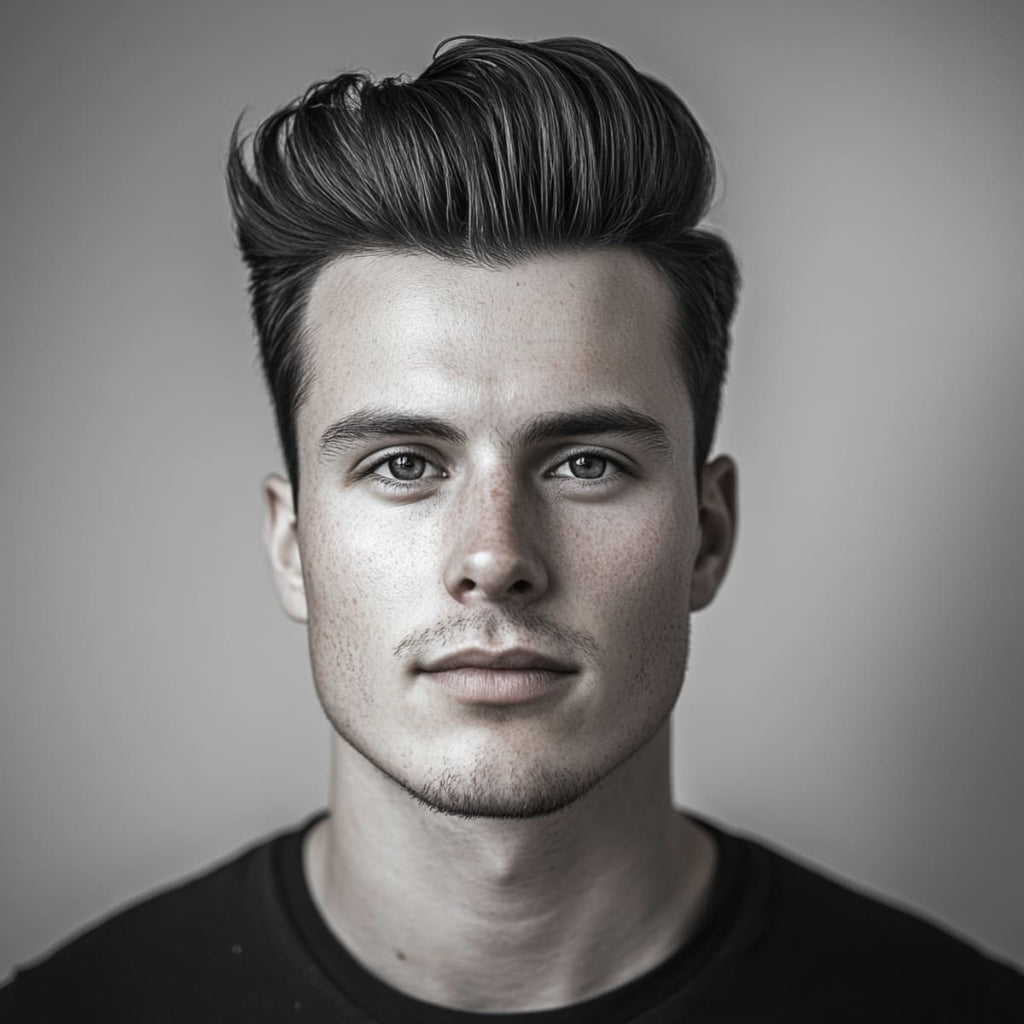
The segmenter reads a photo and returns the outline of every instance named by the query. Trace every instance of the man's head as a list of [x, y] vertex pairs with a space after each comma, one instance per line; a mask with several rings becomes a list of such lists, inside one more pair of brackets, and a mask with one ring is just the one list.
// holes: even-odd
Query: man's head
[[309, 623], [311, 657], [320, 699], [339, 736], [392, 780], [432, 808], [472, 816], [531, 816], [550, 812], [577, 800], [640, 750], [664, 727], [686, 670], [689, 612], [710, 602], [729, 562], [734, 518], [734, 474], [729, 459], [707, 463], [736, 289], [735, 266], [725, 243], [695, 227], [710, 200], [713, 167], [704, 137], [679, 101], [608, 50], [577, 39], [525, 44], [469, 39], [444, 52], [416, 83], [373, 85], [351, 76], [317, 87], [258, 130], [252, 172], [235, 144], [229, 169], [240, 237], [252, 274], [254, 312], [291, 478], [267, 481], [269, 550], [281, 599], [290, 616]]
[[319, 272], [338, 256], [385, 251], [427, 253], [467, 264], [505, 266], [533, 255], [590, 248], [625, 247], [645, 256], [669, 281], [676, 297], [673, 326], [676, 353], [693, 409], [696, 433], [695, 464], [698, 470], [710, 452], [727, 361], [729, 326], [736, 304], [739, 272], [727, 243], [699, 226], [714, 196], [715, 166], [707, 139], [683, 102], [663, 84], [637, 71], [619, 53], [591, 41], [573, 38], [523, 42], [467, 36], [439, 49], [433, 62], [415, 81], [373, 80], [352, 72], [318, 84], [263, 123], [253, 138], [251, 171], [236, 127], [228, 158], [228, 181], [240, 247], [249, 269], [253, 316], [288, 473], [298, 502], [301, 476], [294, 425], [313, 372], [302, 337], [308, 295]]

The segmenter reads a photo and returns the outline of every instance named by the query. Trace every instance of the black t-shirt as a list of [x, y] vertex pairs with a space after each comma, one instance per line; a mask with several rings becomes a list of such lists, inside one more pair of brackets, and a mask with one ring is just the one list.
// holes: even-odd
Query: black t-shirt
[[1024, 1022], [1024, 977], [924, 921], [854, 892], [761, 845], [704, 822], [717, 841], [720, 860], [702, 925], [679, 951], [655, 969], [616, 990], [574, 1006], [528, 1013], [478, 1014], [446, 1009], [405, 996], [361, 967], [330, 932], [311, 899], [302, 869], [302, 839], [315, 817], [299, 829], [273, 837], [207, 873], [117, 913], [64, 946], [38, 965], [21, 970], [0, 994], [0, 1019], [4, 1022], [189, 1022], [294, 1022], [344, 1024], [669, 1024], [740, 1024], [744, 1022], [901, 1022]]

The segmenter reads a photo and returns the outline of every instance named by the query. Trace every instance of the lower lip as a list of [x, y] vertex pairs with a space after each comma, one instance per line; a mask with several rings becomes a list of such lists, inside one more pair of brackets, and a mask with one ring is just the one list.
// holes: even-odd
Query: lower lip
[[429, 680], [455, 699], [468, 703], [504, 705], [522, 703], [542, 698], [557, 690], [574, 673], [539, 669], [501, 669], [462, 668], [423, 673]]

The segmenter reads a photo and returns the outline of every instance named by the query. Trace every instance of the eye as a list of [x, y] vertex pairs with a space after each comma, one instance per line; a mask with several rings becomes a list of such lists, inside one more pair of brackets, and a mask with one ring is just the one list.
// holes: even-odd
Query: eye
[[384, 464], [395, 479], [402, 480], [415, 480], [423, 477], [427, 468], [427, 461], [420, 456], [404, 453], [390, 457]]
[[622, 468], [615, 460], [596, 452], [588, 451], [581, 451], [571, 455], [560, 463], [549, 474], [554, 477], [584, 480], [600, 480], [607, 479], [620, 475]]
[[442, 469], [422, 455], [411, 451], [402, 451], [389, 454], [369, 468], [367, 475], [375, 478], [380, 482], [392, 485], [404, 483], [415, 483], [424, 479], [439, 478], [446, 475]]

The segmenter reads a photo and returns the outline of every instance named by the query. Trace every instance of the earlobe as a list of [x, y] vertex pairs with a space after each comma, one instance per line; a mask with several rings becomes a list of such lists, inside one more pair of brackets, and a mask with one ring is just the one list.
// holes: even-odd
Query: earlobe
[[690, 610], [697, 611], [707, 606], [713, 599], [726, 574], [735, 542], [737, 522], [737, 468], [733, 460], [727, 456], [720, 456], [702, 467], [702, 491], [699, 515], [700, 540], [692, 579]]
[[282, 606], [286, 614], [295, 621], [305, 624], [308, 620], [307, 607], [297, 532], [296, 516], [290, 481], [279, 475], [273, 474], [264, 479], [263, 488], [266, 509], [264, 532], [264, 539], [275, 583]]

